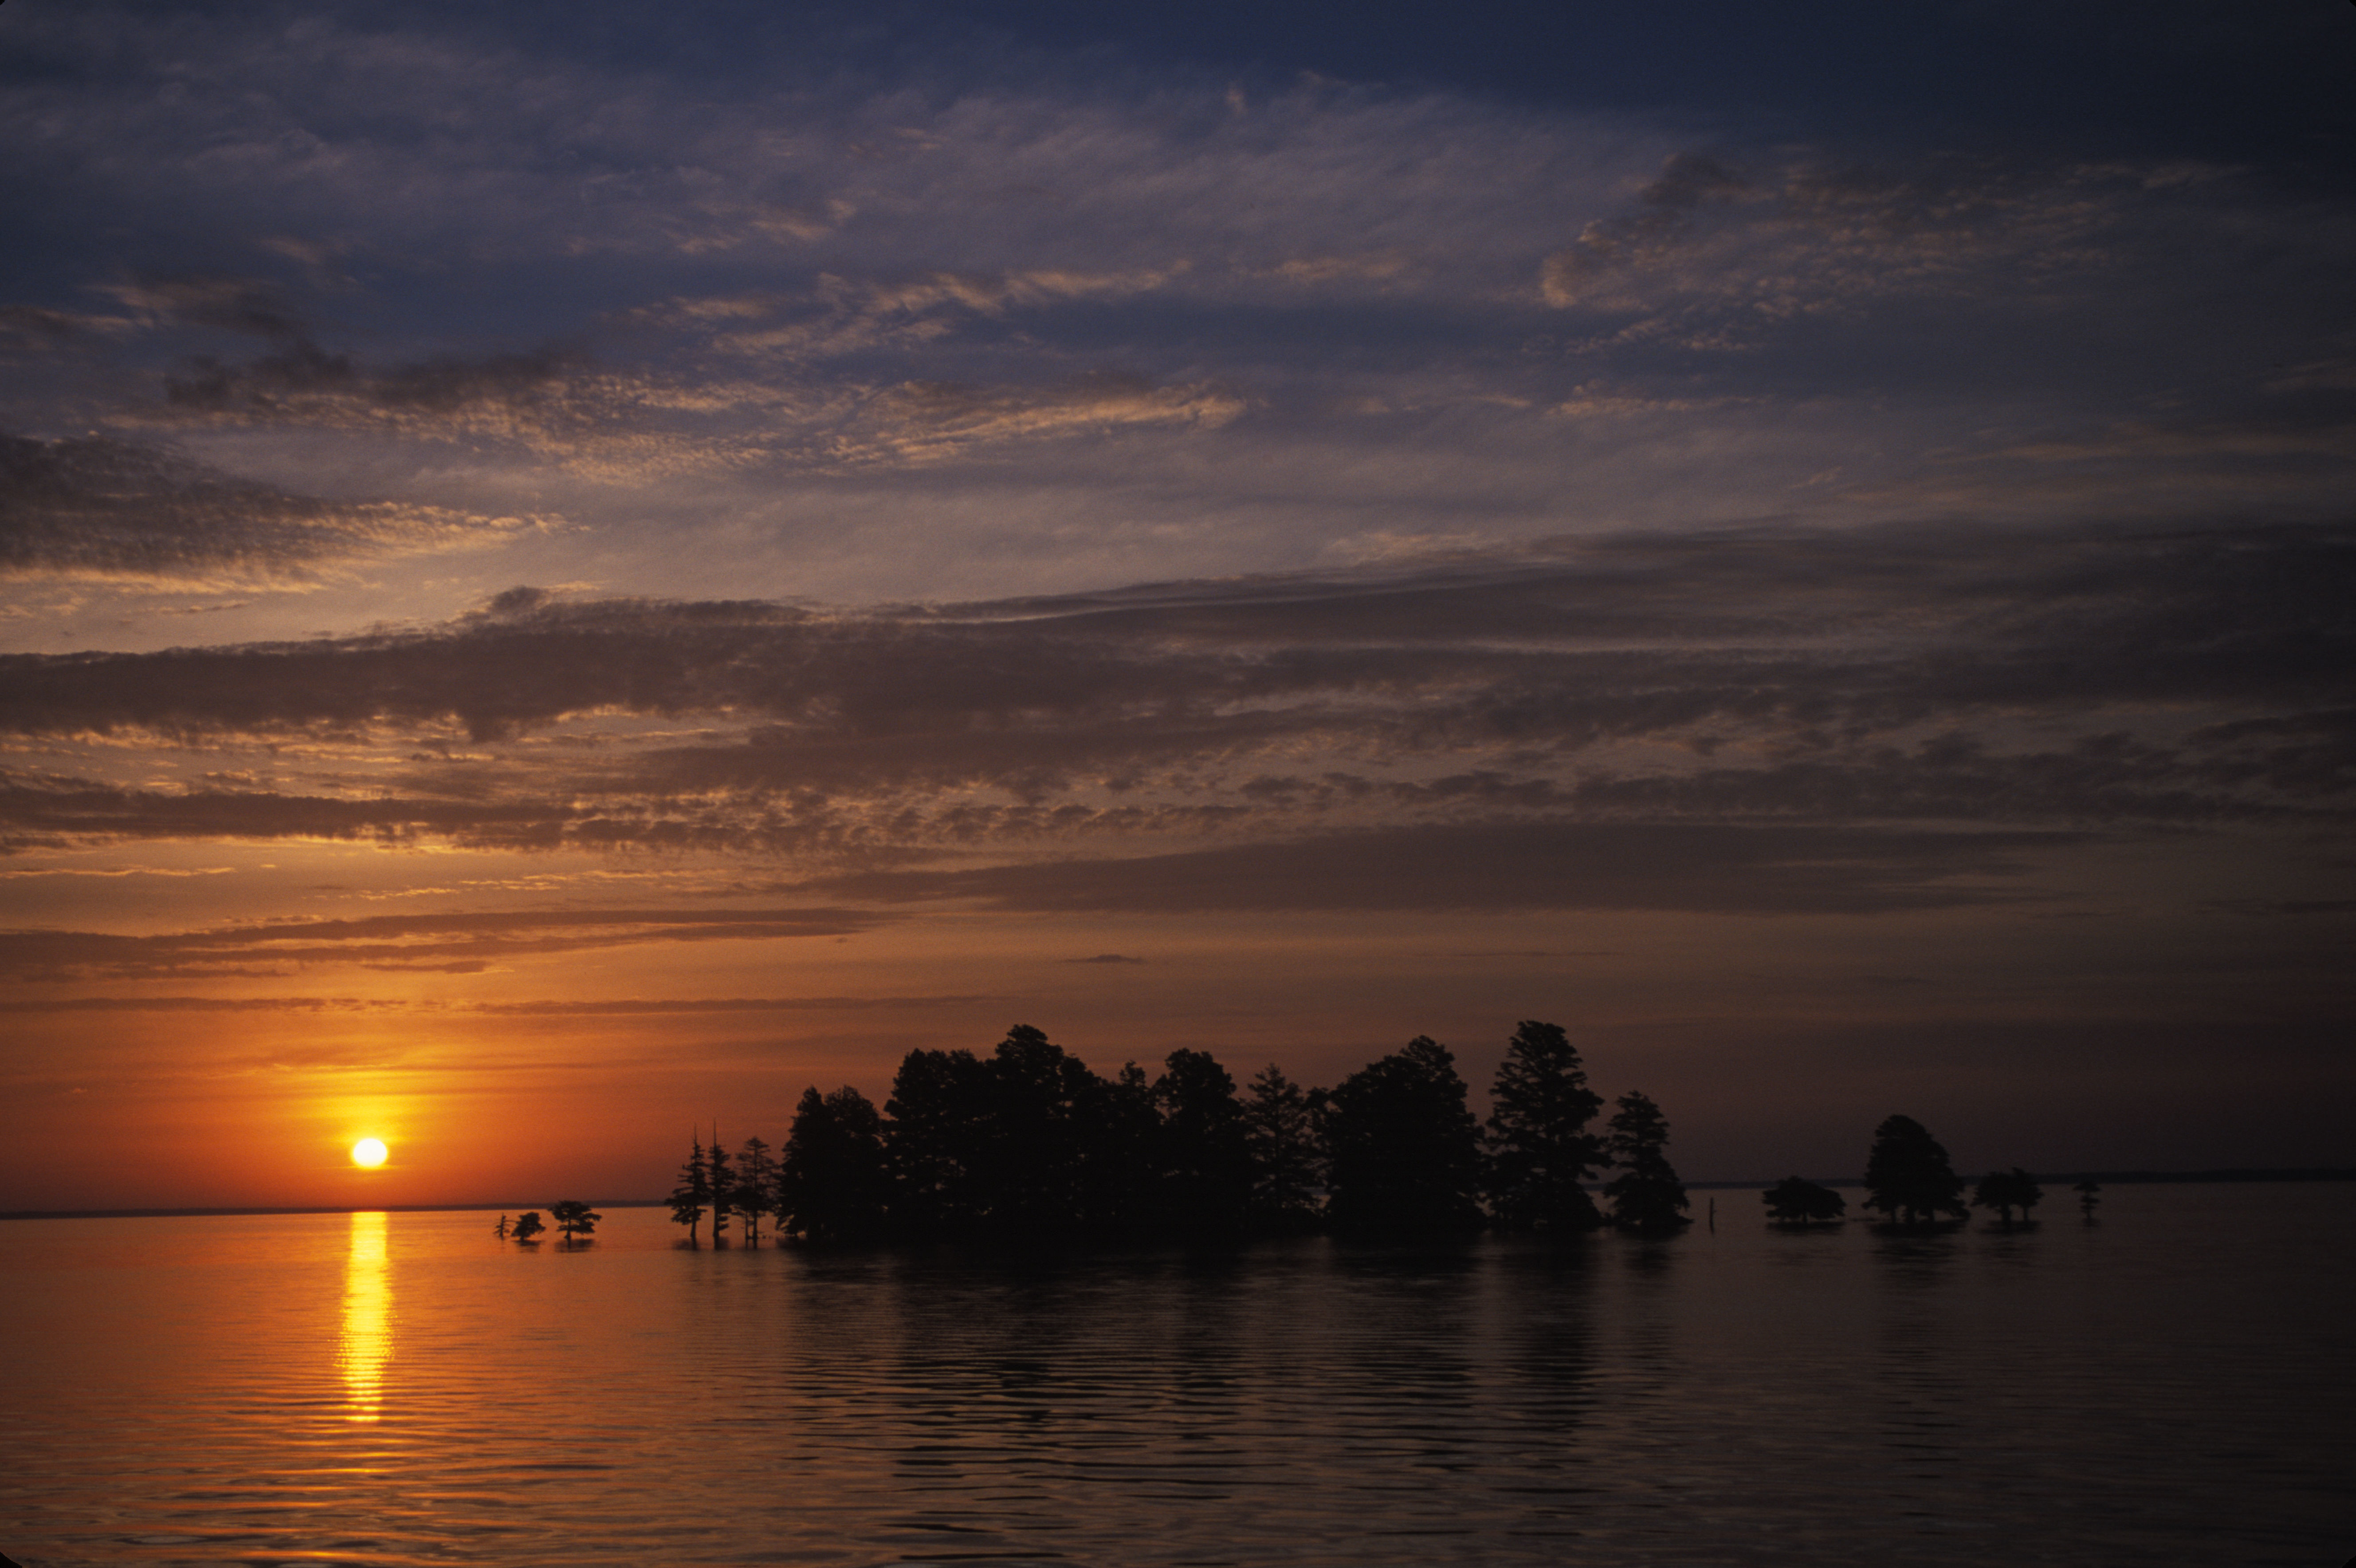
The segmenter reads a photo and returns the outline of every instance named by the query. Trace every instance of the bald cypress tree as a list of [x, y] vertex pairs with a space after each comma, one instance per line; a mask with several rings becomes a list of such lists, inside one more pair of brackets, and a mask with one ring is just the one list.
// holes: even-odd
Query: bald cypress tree
[[1922, 1123], [1903, 1115], [1891, 1115], [1877, 1128], [1865, 1175], [1868, 1195], [1862, 1206], [1903, 1224], [1921, 1224], [1945, 1215], [1960, 1219], [1968, 1216], [1963, 1197], [1964, 1181], [1954, 1172], [1948, 1153]]
[[1486, 1130], [1487, 1187], [1493, 1218], [1502, 1229], [1574, 1232], [1598, 1229], [1603, 1219], [1583, 1185], [1608, 1158], [1601, 1140], [1587, 1129], [1605, 1101], [1589, 1085], [1580, 1057], [1559, 1025], [1525, 1020], [1517, 1026], [1492, 1087], [1493, 1111]]
[[1426, 1036], [1345, 1079], [1326, 1096], [1323, 1126], [1329, 1162], [1329, 1220], [1337, 1232], [1360, 1236], [1462, 1234], [1479, 1230], [1483, 1219], [1475, 1197], [1480, 1178], [1479, 1123], [1466, 1104], [1466, 1089], [1450, 1051]]
[[2006, 1171], [1989, 1173], [1975, 1187], [1971, 1200], [1975, 1206], [1998, 1210], [2002, 1223], [2008, 1225], [2013, 1222], [2013, 1209], [2019, 1208], [2023, 1222], [2029, 1219], [2031, 1211], [2043, 1197], [2041, 1186], [2031, 1174], [2020, 1167], [2015, 1166]]
[[691, 1140], [692, 1153], [679, 1172], [675, 1187], [669, 1198], [672, 1222], [689, 1226], [691, 1247], [699, 1246], [697, 1229], [707, 1209], [711, 1197], [709, 1168], [704, 1148], [699, 1138]]
[[1656, 1104], [1639, 1091], [1621, 1096], [1610, 1124], [1609, 1153], [1621, 1172], [1603, 1189], [1612, 1203], [1612, 1223], [1623, 1230], [1650, 1234], [1668, 1233], [1690, 1223], [1689, 1204], [1684, 1187], [1665, 1155], [1669, 1124]]
[[947, 1238], [968, 1233], [986, 1208], [991, 1091], [988, 1067], [969, 1050], [917, 1049], [905, 1054], [884, 1107], [886, 1118], [885, 1142], [892, 1192], [893, 1230], [901, 1236]]
[[730, 1215], [736, 1198], [737, 1179], [731, 1158], [719, 1141], [719, 1134], [715, 1122], [714, 1142], [706, 1151], [706, 1164], [712, 1209], [712, 1231], [715, 1247], [723, 1245]]
[[761, 1218], [774, 1208], [773, 1185], [776, 1165], [766, 1143], [756, 1135], [747, 1139], [740, 1148], [734, 1206], [744, 1218], [748, 1245], [758, 1247]]
[[1086, 1228], [1095, 1210], [1090, 1155], [1096, 1129], [1104, 1121], [1108, 1086], [1082, 1063], [1032, 1026], [1012, 1026], [986, 1066], [989, 1113], [980, 1223], [982, 1231], [1004, 1239], [1068, 1237]]
[[889, 1187], [882, 1118], [874, 1106], [855, 1089], [847, 1086], [823, 1098], [813, 1086], [802, 1095], [776, 1164], [774, 1205], [780, 1236], [798, 1235], [815, 1245], [873, 1240], [885, 1231]]
[[1190, 1236], [1229, 1236], [1243, 1230], [1250, 1206], [1252, 1185], [1248, 1134], [1232, 1076], [1207, 1052], [1181, 1048], [1170, 1054], [1151, 1094], [1161, 1113], [1160, 1126], [1142, 1130], [1160, 1145], [1157, 1171], [1161, 1187], [1158, 1219], [1165, 1228]]
[[1316, 1191], [1323, 1180], [1322, 1152], [1308, 1093], [1272, 1063], [1252, 1079], [1242, 1112], [1251, 1177], [1250, 1216], [1253, 1228], [1266, 1232], [1292, 1233], [1314, 1229], [1319, 1218]]

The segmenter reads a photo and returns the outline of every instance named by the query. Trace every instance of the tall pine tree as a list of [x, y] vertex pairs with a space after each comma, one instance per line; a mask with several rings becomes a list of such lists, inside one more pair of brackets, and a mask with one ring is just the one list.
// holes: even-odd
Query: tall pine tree
[[1336, 1232], [1358, 1235], [1447, 1235], [1478, 1231], [1483, 1220], [1475, 1197], [1480, 1176], [1479, 1123], [1466, 1104], [1466, 1087], [1455, 1069], [1453, 1055], [1429, 1036], [1419, 1036], [1400, 1051], [1384, 1058], [1346, 1079], [1330, 1092], [1323, 1122], [1331, 1185], [1328, 1215]]
[[678, 1174], [677, 1184], [669, 1199], [672, 1222], [689, 1226], [691, 1247], [699, 1246], [697, 1229], [709, 1206], [711, 1196], [709, 1171], [704, 1147], [698, 1139], [693, 1139], [691, 1155]]
[[715, 1248], [723, 1245], [730, 1217], [737, 1197], [737, 1181], [733, 1163], [719, 1140], [718, 1127], [715, 1122], [713, 1142], [705, 1154], [712, 1209], [712, 1229]]
[[758, 1247], [761, 1218], [773, 1208], [774, 1197], [772, 1187], [776, 1165], [768, 1145], [756, 1135], [747, 1139], [739, 1152], [734, 1208], [744, 1216], [748, 1245]]
[[1251, 1201], [1252, 1175], [1247, 1129], [1231, 1075], [1207, 1052], [1182, 1048], [1167, 1056], [1164, 1071], [1152, 1087], [1152, 1099], [1161, 1110], [1161, 1223], [1178, 1233], [1195, 1236], [1232, 1235], [1243, 1230]]
[[1493, 1111], [1487, 1126], [1488, 1188], [1493, 1217], [1505, 1229], [1568, 1232], [1593, 1230], [1603, 1221], [1584, 1185], [1608, 1159], [1602, 1140], [1586, 1129], [1605, 1101], [1589, 1085], [1580, 1057], [1558, 1025], [1523, 1020], [1512, 1038], [1492, 1087]]
[[778, 1160], [775, 1183], [775, 1208], [780, 1236], [797, 1236], [819, 1245], [869, 1241], [884, 1234], [888, 1215], [889, 1176], [882, 1116], [858, 1090], [847, 1086], [823, 1098], [813, 1086], [801, 1097]]
[[1610, 1124], [1609, 1151], [1620, 1172], [1603, 1189], [1613, 1204], [1612, 1222], [1622, 1229], [1646, 1234], [1669, 1233], [1689, 1223], [1689, 1202], [1683, 1186], [1665, 1153], [1668, 1138], [1668, 1123], [1656, 1104], [1639, 1091], [1621, 1096]]
[[1317, 1190], [1323, 1183], [1322, 1153], [1308, 1094], [1273, 1062], [1253, 1079], [1241, 1112], [1251, 1173], [1251, 1219], [1255, 1230], [1289, 1234], [1314, 1228], [1318, 1220]]

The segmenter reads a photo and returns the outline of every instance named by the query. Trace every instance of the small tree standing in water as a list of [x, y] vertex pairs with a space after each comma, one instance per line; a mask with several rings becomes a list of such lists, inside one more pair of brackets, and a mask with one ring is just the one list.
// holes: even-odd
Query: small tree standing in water
[[1865, 1176], [1868, 1197], [1863, 1207], [1879, 1211], [1901, 1223], [1912, 1225], [1933, 1220], [1944, 1213], [1959, 1219], [1966, 1217], [1962, 1179], [1953, 1171], [1948, 1154], [1922, 1123], [1903, 1115], [1890, 1115], [1877, 1129]]
[[552, 1205], [551, 1214], [566, 1247], [572, 1245], [575, 1238], [592, 1233], [602, 1216], [593, 1211], [584, 1200], [562, 1200]]
[[2100, 1205], [2100, 1184], [2089, 1178], [2075, 1184], [2073, 1190], [2079, 1194], [2079, 1203], [2083, 1219], [2090, 1223], [2094, 1221], [2095, 1209]]
[[503, 1213], [499, 1218], [495, 1227], [494, 1233], [496, 1238], [501, 1240], [507, 1240], [510, 1233], [510, 1227], [508, 1216]]
[[776, 1165], [766, 1143], [756, 1135], [747, 1139], [740, 1150], [734, 1207], [744, 1215], [747, 1244], [758, 1248], [761, 1218], [775, 1207], [772, 1187]]
[[526, 1211], [518, 1218], [513, 1228], [512, 1238], [519, 1242], [533, 1242], [542, 1230], [546, 1228], [538, 1211]]
[[1789, 1176], [1762, 1194], [1772, 1222], [1786, 1225], [1817, 1224], [1839, 1220], [1845, 1217], [1846, 1200], [1841, 1194], [1829, 1187], [1794, 1176]]
[[697, 1228], [707, 1209], [711, 1196], [708, 1163], [700, 1139], [693, 1139], [691, 1157], [681, 1167], [678, 1176], [678, 1183], [669, 1197], [672, 1223], [689, 1226], [691, 1248], [700, 1246]]
[[1610, 1123], [1609, 1148], [1613, 1163], [1622, 1170], [1603, 1189], [1613, 1204], [1612, 1222], [1622, 1229], [1645, 1234], [1665, 1234], [1690, 1223], [1689, 1202], [1683, 1185], [1665, 1154], [1669, 1127], [1658, 1106], [1640, 1091], [1621, 1096]]
[[2002, 1223], [2008, 1225], [2013, 1222], [2013, 1209], [2019, 1208], [2023, 1222], [2029, 1219], [2030, 1211], [2043, 1197], [2042, 1189], [2032, 1175], [2020, 1167], [2015, 1166], [2007, 1171], [1988, 1173], [1976, 1187], [1971, 1202], [1977, 1207], [1998, 1210]]
[[713, 1144], [707, 1148], [706, 1158], [707, 1173], [712, 1208], [712, 1231], [715, 1248], [723, 1245], [729, 1217], [737, 1197], [737, 1182], [730, 1157], [720, 1144], [716, 1122]]

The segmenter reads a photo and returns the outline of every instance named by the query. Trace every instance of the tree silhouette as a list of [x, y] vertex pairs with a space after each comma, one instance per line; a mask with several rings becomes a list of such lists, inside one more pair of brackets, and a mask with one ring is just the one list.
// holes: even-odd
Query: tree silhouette
[[564, 1245], [570, 1246], [576, 1237], [591, 1234], [603, 1216], [593, 1211], [584, 1200], [563, 1200], [552, 1205], [551, 1215], [562, 1237]]
[[944, 1237], [963, 1234], [976, 1223], [986, 1200], [982, 1189], [989, 1164], [991, 1095], [988, 1069], [971, 1051], [911, 1050], [903, 1060], [884, 1106], [894, 1230], [903, 1235]]
[[502, 1240], [507, 1240], [511, 1232], [508, 1215], [502, 1214], [497, 1223], [494, 1231], [495, 1237]]
[[1319, 1219], [1315, 1195], [1323, 1176], [1319, 1138], [1306, 1092], [1272, 1063], [1254, 1078], [1241, 1111], [1251, 1176], [1250, 1216], [1254, 1228], [1280, 1234], [1312, 1229]]
[[773, 1185], [776, 1168], [768, 1145], [756, 1135], [747, 1139], [739, 1151], [734, 1207], [744, 1216], [748, 1245], [758, 1247], [761, 1217], [774, 1208]]
[[1087, 1156], [1105, 1099], [1103, 1080], [1032, 1026], [1014, 1026], [997, 1047], [984, 1080], [991, 1090], [991, 1115], [982, 1172], [980, 1224], [985, 1231], [1006, 1237], [1062, 1237], [1079, 1231], [1097, 1208], [1088, 1185]]
[[779, 1235], [797, 1235], [815, 1245], [871, 1241], [884, 1233], [887, 1215], [888, 1175], [882, 1118], [874, 1106], [855, 1089], [847, 1086], [823, 1098], [813, 1086], [801, 1096], [777, 1164], [774, 1198]]
[[2013, 1220], [2013, 1209], [2019, 1208], [2024, 1221], [2029, 1217], [2029, 1212], [2043, 1197], [2042, 1189], [2032, 1175], [2020, 1167], [2015, 1166], [2007, 1171], [1988, 1173], [1975, 1187], [1971, 1202], [1977, 1207], [1997, 1210], [2003, 1223], [2009, 1225]]
[[531, 1242], [546, 1228], [538, 1211], [526, 1211], [518, 1218], [512, 1230], [512, 1238], [519, 1242]]
[[1329, 1220], [1336, 1231], [1347, 1234], [1458, 1234], [1479, 1230], [1483, 1220], [1475, 1197], [1480, 1172], [1479, 1128], [1451, 1052], [1427, 1036], [1418, 1036], [1406, 1047], [1346, 1078], [1326, 1096], [1323, 1124], [1329, 1162]]
[[1788, 1176], [1761, 1195], [1772, 1222], [1790, 1225], [1828, 1222], [1844, 1219], [1847, 1205], [1845, 1197], [1833, 1188], [1794, 1176]]
[[1493, 1111], [1487, 1126], [1488, 1187], [1492, 1214], [1502, 1228], [1567, 1232], [1595, 1230], [1603, 1219], [1583, 1185], [1607, 1159], [1601, 1140], [1586, 1131], [1604, 1100], [1589, 1086], [1580, 1057], [1558, 1025], [1526, 1020], [1517, 1026], [1492, 1087]]
[[1863, 1206], [1904, 1224], [1919, 1224], [1946, 1214], [1961, 1219], [1968, 1214], [1962, 1198], [1963, 1180], [1954, 1173], [1947, 1152], [1921, 1123], [1904, 1115], [1891, 1115], [1877, 1128], [1864, 1179], [1869, 1193]]
[[707, 1148], [705, 1157], [712, 1216], [711, 1228], [715, 1248], [724, 1245], [724, 1237], [737, 1197], [738, 1184], [731, 1159], [719, 1141], [718, 1128], [715, 1122], [713, 1144]]
[[1665, 1153], [1668, 1138], [1668, 1123], [1656, 1104], [1639, 1091], [1620, 1096], [1610, 1123], [1609, 1152], [1620, 1173], [1603, 1189], [1612, 1202], [1612, 1222], [1622, 1229], [1646, 1234], [1668, 1233], [1690, 1223], [1689, 1202], [1683, 1186]]
[[1169, 1230], [1193, 1236], [1233, 1235], [1244, 1229], [1250, 1208], [1253, 1184], [1248, 1135], [1231, 1075], [1210, 1054], [1192, 1048], [1171, 1052], [1151, 1094], [1162, 1115], [1159, 1126], [1161, 1193], [1157, 1217]]
[[708, 1163], [700, 1138], [692, 1141], [692, 1154], [679, 1172], [676, 1186], [669, 1199], [672, 1222], [688, 1226], [691, 1233], [691, 1247], [698, 1246], [697, 1227], [707, 1210], [712, 1194]]
[[2089, 1178], [2075, 1184], [2073, 1190], [2079, 1194], [2079, 1204], [2083, 1219], [2092, 1222], [2096, 1208], [2102, 1200], [2099, 1195], [2101, 1191], [2100, 1184]]
[[1173, 1192], [1163, 1112], [1141, 1067], [1128, 1061], [1108, 1083], [1099, 1079], [1096, 1108], [1085, 1134], [1081, 1156], [1086, 1184], [1084, 1228], [1105, 1239], [1132, 1239], [1159, 1234], [1172, 1226]]

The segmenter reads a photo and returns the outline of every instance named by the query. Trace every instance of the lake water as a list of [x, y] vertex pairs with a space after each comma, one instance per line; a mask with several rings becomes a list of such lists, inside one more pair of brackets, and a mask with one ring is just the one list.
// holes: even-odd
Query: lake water
[[2290, 1185], [2116, 1187], [2093, 1227], [2062, 1206], [2038, 1228], [1922, 1236], [1766, 1230], [1752, 1192], [1719, 1192], [1719, 1226], [1659, 1244], [1599, 1236], [1560, 1251], [1493, 1240], [1452, 1251], [1355, 1249], [1306, 1240], [1219, 1257], [1171, 1252], [1050, 1259], [683, 1250], [659, 1211], [611, 1212], [592, 1248], [501, 1246], [485, 1213], [15, 1221], [0, 1224], [0, 1552], [20, 1563], [431, 1563], [1066, 1562], [1087, 1563], [2339, 1564], [2356, 1552], [2356, 1187]]

